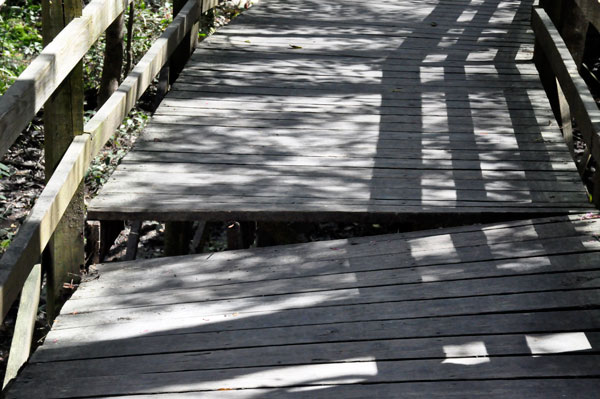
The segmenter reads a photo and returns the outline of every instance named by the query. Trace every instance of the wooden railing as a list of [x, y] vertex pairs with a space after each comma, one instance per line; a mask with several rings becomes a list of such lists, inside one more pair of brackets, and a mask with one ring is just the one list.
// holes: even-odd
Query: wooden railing
[[[532, 26], [536, 39], [534, 59], [555, 114], [560, 123], [565, 140], [574, 159], [576, 158], [574, 144], [572, 119], [574, 118], [583, 138], [586, 148], [578, 167], [582, 176], [592, 158], [600, 163], [600, 112], [588, 86], [580, 74], [586, 43], [588, 27], [592, 25], [600, 29], [600, 2], [596, 0], [540, 0], [539, 7], [534, 7], [532, 14]], [[590, 195], [596, 206], [600, 206], [600, 171], [596, 170], [593, 179], [594, 192]]]
[[[193, 50], [200, 15], [216, 5], [219, 0], [176, 0], [173, 7], [177, 13], [172, 22], [135, 67], [116, 91], [85, 126], [82, 134], [74, 138], [37, 201], [0, 261], [0, 311], [2, 320], [22, 290], [22, 294], [14, 341], [20, 344], [12, 346], [5, 383], [12, 378], [29, 355], [29, 347], [32, 337], [32, 327], [38, 307], [41, 268], [37, 266], [43, 252], [82, 181], [91, 162], [116, 130], [158, 73], [167, 62], [182, 64]], [[81, 60], [92, 45], [117, 17], [124, 12], [131, 0], [94, 0], [83, 9], [82, 16], [75, 19], [67, 25], [30, 65], [0, 99], [0, 155], [4, 155], [22, 131]], [[177, 59], [169, 59], [176, 51]], [[27, 280], [27, 289], [23, 288]]]

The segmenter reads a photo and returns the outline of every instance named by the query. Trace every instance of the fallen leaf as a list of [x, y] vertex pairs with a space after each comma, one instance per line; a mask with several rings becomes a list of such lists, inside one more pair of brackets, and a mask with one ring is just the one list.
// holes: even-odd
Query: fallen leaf
[[290, 48], [295, 49], [302, 49], [302, 47], [300, 46], [290, 44]]

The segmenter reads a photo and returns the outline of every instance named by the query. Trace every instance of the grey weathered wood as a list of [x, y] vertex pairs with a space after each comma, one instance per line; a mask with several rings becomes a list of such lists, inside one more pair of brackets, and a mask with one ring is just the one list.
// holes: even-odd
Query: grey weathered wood
[[140, 221], [133, 221], [131, 224], [130, 230], [127, 241], [127, 245], [125, 257], [125, 260], [133, 260], [136, 258], [138, 246], [140, 239], [140, 233], [142, 222]]
[[[509, 384], [504, 380], [486, 381], [434, 382], [376, 384], [376, 390], [378, 398], [385, 399], [395, 399], [399, 396], [411, 399], [426, 399], [430, 398], [451, 399], [464, 398], [479, 392], [491, 399], [503, 399], [518, 392], [528, 396], [537, 395], [541, 398], [548, 399], [561, 399], [567, 397], [577, 397], [583, 399], [596, 399], [596, 387], [600, 384], [600, 379], [589, 378], [585, 379], [551, 379], [511, 380]], [[219, 399], [223, 398], [244, 399], [273, 396], [286, 399], [296, 399], [303, 388], [298, 387], [290, 389], [254, 389], [211, 391], [203, 391], [155, 394], [147, 395], [141, 394], [118, 396], [119, 399], [185, 399], [196, 398], [200, 395], [207, 399]], [[373, 395], [374, 386], [369, 384], [361, 385], [322, 385], [317, 389], [308, 390], [312, 399], [329, 399], [333, 395], [349, 399], [361, 399]]]
[[[85, 216], [83, 187], [81, 186], [73, 197], [44, 252], [42, 262], [47, 273], [47, 318], [52, 323], [63, 301], [64, 291], [63, 284], [72, 281], [78, 282], [80, 271], [85, 262], [84, 231]], [[44, 104], [44, 136], [45, 178], [49, 180], [75, 137], [83, 133], [84, 100], [83, 63], [79, 62]], [[42, 23], [44, 44], [48, 45], [59, 36], [61, 31], [68, 28], [68, 23], [82, 16], [82, 3], [78, 0], [67, 0], [60, 2], [45, 0], [42, 3]]]
[[34, 334], [34, 328], [38, 313], [38, 308], [40, 297], [42, 277], [41, 265], [37, 264], [32, 269], [23, 287], [15, 326], [10, 348], [3, 385], [4, 389], [11, 380], [16, 377], [19, 371], [29, 358]]
[[[446, 365], [438, 359], [399, 361], [390, 361], [387, 367], [380, 367], [376, 361], [313, 364], [309, 366], [281, 366], [276, 368], [268, 367], [183, 372], [181, 376], [176, 373], [142, 374], [133, 379], [129, 376], [84, 377], [64, 382], [57, 378], [47, 380], [42, 384], [31, 385], [26, 388], [17, 387], [7, 394], [7, 398], [15, 398], [24, 395], [38, 396], [49, 390], [71, 390], [76, 395], [110, 395], [161, 392], [177, 392], [183, 390], [206, 390], [211, 391], [268, 387], [281, 388], [293, 387], [301, 384], [305, 386], [319, 386], [325, 381], [333, 381], [344, 379], [339, 385], [344, 385], [366, 381], [373, 383], [450, 380], [458, 381], [475, 378], [486, 379], [498, 378], [509, 379], [529, 378], [584, 377], [593, 377], [593, 368], [600, 356], [591, 354], [586, 356], [568, 355], [550, 355], [537, 358], [529, 357], [500, 357], [491, 359], [488, 367], [479, 367], [476, 374], [473, 369], [458, 365]], [[182, 385], [181, 379], [189, 380]]]
[[600, 143], [598, 133], [600, 129], [600, 112], [586, 84], [579, 75], [577, 67], [565, 43], [544, 10], [535, 8], [533, 14], [532, 24], [544, 52], [550, 62], [553, 71], [569, 104], [572, 114], [578, 122], [578, 126], [582, 132], [584, 140], [596, 159], [600, 159]]
[[[535, 291], [538, 286], [548, 290], [572, 290], [580, 288], [599, 289], [600, 283], [594, 283], [600, 276], [600, 272], [583, 272], [566, 274], [483, 278], [475, 272], [472, 280], [464, 281], [460, 280], [456, 281], [431, 282], [425, 286], [405, 284], [393, 284], [391, 279], [387, 282], [381, 281], [370, 287], [368, 283], [356, 284], [350, 288], [337, 285], [333, 283], [319, 291], [307, 291], [307, 286], [312, 285], [312, 280], [305, 281], [301, 278], [295, 279], [293, 287], [287, 287], [288, 292], [274, 290], [265, 284], [254, 291], [243, 289], [241, 285], [219, 288], [215, 287], [203, 290], [198, 288], [160, 291], [155, 291], [154, 294], [162, 293], [166, 295], [151, 295], [147, 298], [148, 293], [136, 293], [104, 297], [112, 302], [110, 306], [96, 298], [84, 299], [70, 301], [64, 312], [97, 312], [129, 308], [131, 303], [144, 302], [145, 306], [169, 305], [190, 302], [198, 303], [205, 302], [206, 312], [211, 312], [211, 308], [221, 301], [226, 301], [229, 306], [243, 308], [244, 304], [250, 303], [263, 296], [276, 294], [281, 302], [309, 300], [317, 296], [350, 298], [360, 292], [360, 302], [365, 303], [373, 303], [379, 301], [406, 301], [461, 297], [467, 292], [474, 296], [505, 294], [512, 294]], [[271, 281], [273, 285], [287, 285], [284, 281]], [[352, 304], [354, 299], [345, 299], [344, 304]], [[438, 280], [444, 280], [443, 274]], [[432, 279], [438, 275], [432, 274]], [[572, 260], [579, 260], [575, 256]]]
[[[118, 91], [84, 128], [87, 133], [76, 137], [62, 159], [53, 175], [9, 248], [0, 261], [0, 288], [2, 300], [0, 306], [0, 315], [4, 316], [15, 299], [32, 266], [35, 264], [80, 184], [93, 157], [105, 144], [128, 111], [123, 108], [122, 99], [133, 101], [131, 91], [141, 88], [143, 83], [138, 85], [138, 80], [145, 77], [149, 82], [154, 75], [147, 76], [154, 66], [159, 71], [158, 63], [163, 64], [170, 48], [174, 48], [179, 38], [185, 34], [185, 24], [188, 19], [197, 17], [198, 3], [191, 0], [163, 35], [164, 40], [153, 47], [154, 51], [147, 54], [134, 70], [134, 84], [126, 90]], [[106, 22], [107, 27], [113, 19], [106, 20], [114, 9], [98, 10], [98, 3], [103, 8], [104, 2], [92, 3], [85, 8], [83, 17], [76, 19], [71, 28], [62, 31], [69, 39], [73, 32], [78, 32], [93, 21], [96, 21], [92, 33]], [[58, 45], [63, 53], [67, 50], [68, 40], [62, 40]], [[53, 51], [55, 40], [46, 48]], [[86, 45], [81, 43], [77, 41], [78, 45]], [[13, 98], [5, 95], [7, 99]], [[128, 80], [124, 83], [132, 83]]]
[[64, 310], [42, 346], [7, 393], [7, 397], [30, 397], [50, 392], [62, 397], [154, 395], [189, 393], [208, 395], [226, 392], [277, 395], [303, 387], [343, 395], [368, 384], [370, 396], [394, 397], [410, 387], [413, 397], [469, 397], [480, 388], [503, 381], [511, 387], [510, 393], [497, 387], [487, 396], [525, 394], [536, 399], [565, 395], [584, 398], [597, 384], [579, 384], [594, 380], [597, 365], [600, 291], [596, 258], [600, 247], [595, 235], [600, 222], [596, 214], [510, 222], [286, 246], [98, 265], [99, 278], [84, 283]]
[[[262, 328], [257, 323], [251, 322], [243, 326], [234, 321], [221, 322], [219, 331], [209, 324], [202, 324], [200, 318], [174, 319], [168, 326], [147, 328], [147, 323], [128, 322], [126, 331], [123, 324], [114, 324], [103, 327], [100, 333], [97, 328], [80, 328], [60, 330], [53, 330], [50, 336], [52, 344], [40, 348], [32, 357], [33, 363], [47, 363], [63, 360], [88, 359], [113, 353], [137, 355], [166, 353], [161, 348], [169, 347], [172, 353], [195, 350], [200, 351], [218, 347], [225, 349], [336, 342], [353, 342], [364, 340], [405, 339], [425, 337], [468, 336], [480, 334], [500, 334], [513, 333], [528, 334], [558, 331], [567, 332], [589, 331], [598, 327], [597, 311], [576, 310], [572, 311], [561, 311], [485, 314], [378, 321], [361, 321], [315, 325], [294, 325], [282, 326], [275, 329]], [[95, 342], [112, 339], [115, 346], [111, 348], [102, 348]], [[140, 336], [132, 332], [147, 329], [147, 334]], [[94, 353], [83, 353], [81, 348], [91, 347]], [[176, 334], [181, 329], [185, 329], [186, 335]]]
[[[456, 337], [394, 339], [375, 342], [371, 341], [319, 343], [288, 346], [279, 346], [275, 348], [243, 348], [221, 351], [178, 354], [161, 354], [119, 359], [91, 359], [73, 361], [61, 368], [61, 372], [74, 378], [87, 377], [89, 368], [95, 369], [95, 376], [117, 376], [121, 374], [129, 374], [179, 372], [186, 370], [200, 370], [221, 369], [233, 367], [248, 367], [283, 366], [295, 364], [336, 363], [345, 363], [340, 357], [345, 356], [349, 359], [365, 359], [371, 357], [381, 361], [414, 359], [419, 358], [444, 359], [444, 353], [440, 348], [452, 345], [462, 345], [476, 341], [485, 342], [485, 346], [476, 347], [468, 356], [486, 358], [493, 361], [497, 355], [506, 356], [522, 356], [539, 355], [544, 352], [529, 349], [525, 343], [521, 334], [515, 335], [495, 335]], [[41, 379], [43, 375], [54, 374], [50, 371], [56, 366], [50, 362], [37, 364], [27, 370], [27, 378]], [[586, 335], [591, 342], [598, 341], [598, 332], [588, 332]], [[450, 354], [446, 359], [459, 359], [458, 354]], [[589, 353], [598, 354], [598, 348], [590, 348]]]

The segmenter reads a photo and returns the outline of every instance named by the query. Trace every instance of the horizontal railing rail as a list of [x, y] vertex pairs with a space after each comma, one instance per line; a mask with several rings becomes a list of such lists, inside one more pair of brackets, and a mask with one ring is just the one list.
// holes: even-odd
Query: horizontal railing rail
[[[563, 135], [572, 155], [576, 159], [574, 144], [572, 120], [574, 117], [586, 148], [578, 167], [582, 176], [591, 157], [600, 161], [600, 111], [588, 85], [580, 74], [581, 61], [585, 47], [587, 24], [600, 25], [600, 2], [596, 0], [575, 0], [571, 9], [562, 9], [560, 2], [545, 3], [541, 0], [540, 7], [533, 7], [531, 24], [536, 38], [534, 59], [554, 110], [563, 131]], [[590, 195], [594, 203], [600, 206], [600, 172], [596, 171], [593, 177], [594, 192]], [[561, 34], [556, 24], [561, 16], [565, 34]], [[565, 14], [576, 19], [576, 23], [565, 19]], [[579, 25], [579, 32], [575, 33], [575, 25]], [[548, 5], [549, 10], [544, 9], [544, 5]], [[573, 39], [568, 41], [564, 36]]]
[[81, 60], [86, 53], [113, 21], [124, 12], [131, 0], [93, 0], [83, 10], [82, 16], [74, 20], [63, 29], [50, 44], [45, 47], [42, 51], [0, 98], [0, 156], [4, 155], [17, 138], [62, 82]]
[[[90, 164], [119, 126], [138, 100], [192, 29], [203, 13], [216, 5], [218, 0], [189, 0], [177, 14], [172, 22], [155, 42], [118, 88], [84, 127], [84, 134], [75, 137], [38, 199], [5, 253], [0, 260], [0, 314], [3, 319], [21, 291], [32, 270], [39, 274], [39, 268], [34, 268], [81, 183]], [[10, 146], [64, 79], [79, 62], [90, 47], [102, 33], [125, 9], [130, 0], [93, 0], [83, 11], [83, 16], [72, 21], [61, 32], [39, 55], [0, 99], [0, 154], [4, 154]], [[10, 365], [15, 374], [22, 364]], [[27, 359], [28, 356], [16, 356], [21, 363]], [[29, 281], [38, 279], [31, 277]]]

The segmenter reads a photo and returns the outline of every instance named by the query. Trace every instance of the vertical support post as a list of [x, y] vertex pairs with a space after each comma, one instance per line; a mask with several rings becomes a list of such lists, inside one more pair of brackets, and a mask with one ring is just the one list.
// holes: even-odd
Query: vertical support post
[[189, 250], [189, 243], [193, 236], [193, 222], [181, 221], [177, 222], [169, 222], [165, 223], [165, 256], [175, 256], [188, 254]]
[[540, 79], [545, 90], [552, 109], [557, 120], [561, 120], [561, 112], [558, 95], [557, 81], [549, 61], [536, 37], [535, 43], [533, 59], [535, 65], [538, 71]]
[[569, 105], [567, 100], [557, 79], [556, 80], [556, 84], [558, 99], [559, 108], [560, 108], [561, 119], [559, 119], [561, 126], [560, 126], [566, 143], [573, 159], [575, 160], [576, 156], [574, 147], [573, 136], [572, 119]]
[[[48, 321], [53, 321], [61, 305], [62, 287], [63, 283], [79, 276], [80, 268], [84, 263], [84, 212], [82, 184], [64, 215], [47, 247], [43, 261], [47, 274], [47, 299]], [[83, 133], [83, 75], [82, 62], [80, 62], [50, 98], [44, 106], [45, 146], [45, 161], [46, 179], [48, 180], [75, 136]], [[74, 18], [81, 16], [82, 10], [82, 0], [42, 0], [42, 20], [43, 40], [45, 45], [51, 42], [56, 35]]]
[[[199, 21], [196, 21], [189, 32], [184, 38], [180, 44], [175, 50], [171, 57], [169, 81], [171, 84], [175, 82], [179, 74], [183, 69], [190, 56], [193, 52], [198, 41]], [[173, 19], [177, 14], [183, 8], [187, 1], [188, 0], [173, 0]], [[204, 0], [202, 0], [201, 7], [204, 7]]]

